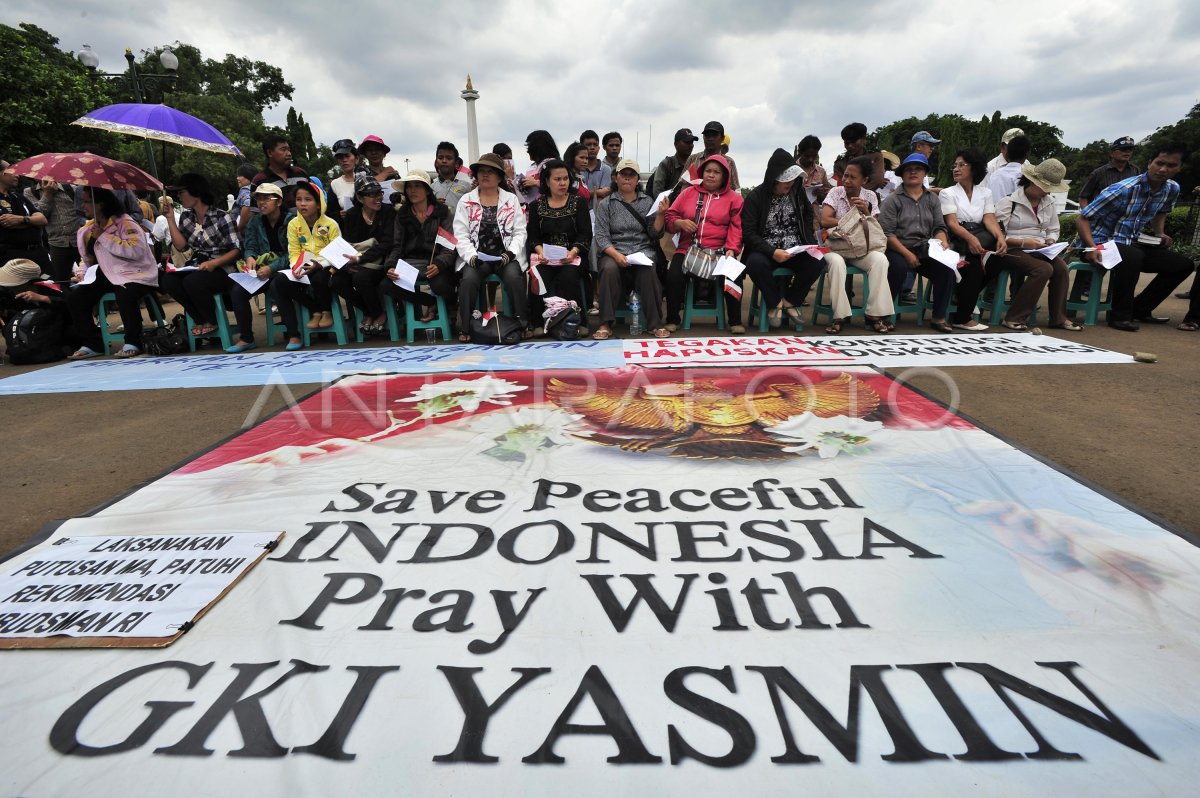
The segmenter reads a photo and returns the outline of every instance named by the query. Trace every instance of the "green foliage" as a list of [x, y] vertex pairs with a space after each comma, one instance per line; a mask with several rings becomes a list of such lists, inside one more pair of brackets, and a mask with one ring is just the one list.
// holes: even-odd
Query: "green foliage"
[[1159, 128], [1144, 141], [1134, 155], [1138, 164], [1144, 168], [1150, 159], [1153, 145], [1168, 141], [1178, 141], [1184, 144], [1187, 150], [1183, 168], [1175, 179], [1180, 183], [1185, 196], [1189, 196], [1195, 187], [1200, 185], [1200, 103], [1196, 103], [1182, 120], [1174, 124]]
[[1073, 214], [1069, 215], [1060, 215], [1059, 220], [1060, 228], [1058, 241], [1073, 241], [1077, 234], [1075, 222], [1079, 214]]
[[69, 124], [94, 108], [113, 102], [107, 82], [91, 80], [87, 70], [68, 53], [58, 49], [58, 40], [46, 31], [34, 25], [22, 23], [16, 28], [0, 24], [0, 72], [5, 78], [5, 90], [0, 93], [0, 141], [5, 149], [4, 156], [16, 160], [45, 152], [77, 152], [97, 142], [107, 143], [116, 137]]
[[878, 148], [890, 150], [902, 158], [911, 152], [910, 142], [913, 135], [920, 130], [928, 131], [941, 140], [931, 160], [931, 177], [935, 185], [947, 186], [952, 182], [951, 169], [954, 153], [962, 148], [977, 147], [990, 159], [999, 151], [999, 141], [1004, 131], [1013, 127], [1020, 127], [1031, 140], [1031, 160], [1037, 162], [1052, 157], [1065, 161], [1073, 156], [1074, 150], [1062, 142], [1062, 129], [1048, 123], [1036, 121], [1020, 115], [1003, 117], [997, 110], [991, 117], [985, 116], [978, 121], [969, 120], [958, 114], [930, 114], [923, 118], [910, 117], [879, 128], [869, 136], [868, 142]]

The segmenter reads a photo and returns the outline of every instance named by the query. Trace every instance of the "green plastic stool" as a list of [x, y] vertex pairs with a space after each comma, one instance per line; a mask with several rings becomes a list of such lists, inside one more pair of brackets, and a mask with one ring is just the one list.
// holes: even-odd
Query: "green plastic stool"
[[[985, 312], [990, 311], [988, 318], [988, 324], [1001, 325], [1010, 305], [1007, 299], [1008, 293], [1008, 285], [1011, 274], [1009, 269], [1002, 269], [997, 276], [991, 301], [986, 299], [982, 293], [978, 301], [979, 308]], [[1026, 323], [1030, 326], [1036, 325], [1038, 309], [1036, 306]], [[981, 313], [981, 318], [986, 314]]]
[[715, 308], [698, 308], [695, 304], [695, 288], [697, 278], [688, 277], [685, 298], [684, 310], [681, 328], [690, 331], [693, 320], [707, 318], [715, 319], [719, 330], [727, 329], [724, 296], [722, 285], [719, 281], [714, 284], [715, 298]]
[[[452, 334], [447, 305], [442, 297], [433, 294], [436, 304], [438, 314], [435, 320], [428, 322], [419, 321], [414, 311], [414, 303], [408, 302], [404, 303], [406, 331], [406, 343], [414, 343], [416, 330], [435, 329], [441, 331], [442, 341], [450, 341]], [[421, 278], [416, 282], [416, 291], [420, 291], [422, 286], [429, 286], [428, 280]]]
[[234, 324], [229, 324], [222, 294], [214, 295], [217, 328], [214, 332], [202, 335], [193, 335], [191, 331], [196, 325], [195, 320], [187, 316], [189, 350], [194, 353], [197, 349], [196, 342], [201, 339], [210, 339], [215, 338], [219, 339], [222, 348], [230, 348], [233, 344], [234, 335], [238, 332], [238, 326]]
[[481, 291], [478, 303], [478, 307], [481, 312], [485, 312], [491, 309], [489, 289], [489, 284], [494, 284], [498, 286], [502, 296], [502, 311], [504, 315], [513, 316], [512, 299], [505, 290], [502, 281], [498, 275], [493, 274], [487, 276], [484, 280], [481, 286]]
[[1073, 317], [1081, 310], [1084, 314], [1084, 324], [1092, 326], [1097, 325], [1100, 312], [1110, 313], [1112, 308], [1111, 293], [1111, 280], [1106, 287], [1103, 281], [1108, 272], [1103, 266], [1084, 261], [1075, 261], [1068, 264], [1068, 271], [1085, 270], [1090, 270], [1092, 275], [1092, 282], [1087, 301], [1072, 301], [1068, 299], [1066, 306], [1068, 314]]
[[313, 336], [321, 334], [333, 334], [339, 346], [346, 346], [348, 342], [346, 327], [346, 320], [344, 316], [340, 300], [335, 293], [331, 300], [331, 313], [334, 320], [330, 326], [314, 329], [308, 328], [308, 322], [311, 318], [311, 313], [308, 308], [301, 304], [299, 322], [302, 339], [305, 347], [311, 346]]
[[[102, 353], [106, 354], [111, 351], [111, 345], [118, 343], [123, 344], [123, 334], [114, 329], [110, 330], [107, 319], [107, 311], [108, 303], [116, 304], [116, 296], [114, 292], [108, 292], [101, 296], [97, 306], [98, 323], [102, 344]], [[164, 310], [153, 293], [147, 293], [144, 298], [144, 303], [157, 327], [166, 327]]]
[[[752, 287], [749, 311], [750, 318], [758, 317], [758, 329], [760, 333], [767, 333], [769, 329], [769, 321], [768, 316], [770, 309], [761, 303], [760, 292], [756, 284], [752, 282]], [[793, 272], [785, 267], [777, 267], [772, 272], [772, 279], [792, 276]], [[804, 327], [802, 318], [793, 324], [793, 329], [797, 332], [802, 332]], [[784, 320], [785, 325], [791, 319], [785, 315]]]
[[[815, 326], [819, 325], [821, 317], [828, 317], [832, 323], [834, 317], [834, 313], [831, 296], [828, 301], [822, 301], [827, 276], [827, 272], [823, 272], [818, 279], [814, 296], [810, 322]], [[861, 268], [847, 264], [846, 271], [847, 277], [861, 276], [863, 282], [862, 293], [864, 303], [862, 307], [851, 305], [851, 319], [860, 318], [866, 323], [866, 310], [865, 303], [870, 292], [869, 274]]]

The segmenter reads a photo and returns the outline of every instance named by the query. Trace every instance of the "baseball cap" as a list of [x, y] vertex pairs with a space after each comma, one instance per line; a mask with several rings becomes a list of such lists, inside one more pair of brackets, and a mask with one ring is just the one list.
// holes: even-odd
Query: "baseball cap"
[[1111, 149], [1135, 149], [1136, 144], [1133, 138], [1128, 136], [1123, 136], [1116, 139], [1111, 145]]
[[1001, 138], [1001, 143], [1008, 144], [1014, 138], [1018, 136], [1024, 136], [1025, 134], [1023, 130], [1019, 128], [1011, 128], [1004, 132]]
[[343, 138], [337, 141], [332, 146], [332, 151], [335, 156], [349, 154], [356, 154], [356, 149], [355, 144], [352, 140]]
[[617, 163], [613, 171], [614, 175], [626, 169], [631, 169], [640, 175], [641, 171], [639, 164], [632, 159], [624, 158]]
[[715, 133], [719, 135], [723, 136], [725, 132], [723, 125], [717, 121], [711, 121], [706, 124], [702, 130], [703, 134]]
[[253, 190], [253, 195], [263, 195], [276, 197], [282, 199], [283, 195], [282, 191], [280, 187], [271, 182], [263, 182]]
[[688, 140], [695, 142], [699, 140], [697, 136], [695, 136], [689, 128], [682, 128], [676, 131], [674, 138], [675, 141]]
[[941, 140], [933, 137], [928, 131], [924, 131], [922, 130], [913, 135], [911, 142], [912, 145], [923, 142], [931, 144], [939, 144]]

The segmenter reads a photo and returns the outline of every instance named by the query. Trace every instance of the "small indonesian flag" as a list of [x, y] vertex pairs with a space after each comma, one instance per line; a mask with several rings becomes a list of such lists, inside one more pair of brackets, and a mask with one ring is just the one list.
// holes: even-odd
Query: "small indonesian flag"
[[529, 271], [529, 277], [531, 288], [537, 295], [541, 296], [545, 295], [547, 289], [546, 284], [541, 275], [537, 265], [531, 264]]
[[743, 292], [739, 281], [735, 281], [727, 276], [724, 279], [724, 291], [734, 297], [735, 299], [740, 300], [742, 297]]
[[485, 324], [497, 316], [497, 310], [493, 307], [488, 310], [482, 314], [481, 319]]
[[311, 255], [307, 250], [303, 250], [291, 268], [293, 276], [300, 278], [303, 274], [303, 267], [312, 261]]
[[439, 226], [436, 233], [435, 244], [452, 250], [456, 248], [458, 241], [450, 232]]

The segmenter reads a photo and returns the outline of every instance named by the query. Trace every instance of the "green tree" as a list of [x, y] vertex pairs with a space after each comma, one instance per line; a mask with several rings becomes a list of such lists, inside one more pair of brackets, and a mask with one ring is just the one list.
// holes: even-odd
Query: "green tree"
[[1135, 154], [1138, 163], [1144, 168], [1151, 156], [1152, 146], [1168, 141], [1177, 141], [1182, 143], [1187, 151], [1184, 162], [1184, 166], [1176, 178], [1182, 188], [1184, 197], [1190, 197], [1193, 191], [1200, 183], [1200, 103], [1196, 103], [1184, 118], [1174, 124], [1159, 128], [1142, 142]]
[[107, 143], [116, 137], [69, 124], [89, 111], [112, 101], [108, 84], [90, 79], [88, 71], [68, 53], [58, 48], [58, 39], [36, 25], [21, 23], [17, 28], [0, 24], [0, 75], [4, 76], [5, 91], [0, 92], [0, 141], [5, 149], [5, 157], [18, 159], [48, 151], [69, 152], [80, 151], [98, 141]]

